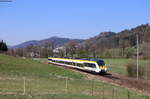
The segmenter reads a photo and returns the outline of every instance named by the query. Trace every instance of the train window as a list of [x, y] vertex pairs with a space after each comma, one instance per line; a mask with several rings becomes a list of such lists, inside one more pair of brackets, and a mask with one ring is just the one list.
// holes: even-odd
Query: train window
[[99, 60], [98, 62], [97, 60], [97, 64], [100, 66], [104, 66], [105, 64], [103, 60]]
[[62, 63], [62, 61], [57, 61], [58, 63]]
[[83, 67], [83, 64], [79, 63], [75, 63], [78, 65], [76, 66]]
[[63, 61], [59, 61], [59, 63], [65, 63]]
[[93, 68], [96, 68], [96, 65], [92, 63], [84, 63], [85, 66]]
[[76, 63], [72, 63], [72, 65], [76, 66]]
[[62, 61], [60, 61], [60, 63], [65, 63]]
[[58, 61], [54, 61], [57, 63], [58, 63]]
[[52, 59], [47, 59], [50, 61], [52, 61]]
[[65, 62], [65, 64], [72, 65], [72, 62]]
[[68, 65], [72, 65], [72, 63], [70, 62], [68, 62]]
[[72, 65], [72, 62], [69, 62], [69, 65]]
[[65, 64], [68, 64], [68, 62], [65, 62]]

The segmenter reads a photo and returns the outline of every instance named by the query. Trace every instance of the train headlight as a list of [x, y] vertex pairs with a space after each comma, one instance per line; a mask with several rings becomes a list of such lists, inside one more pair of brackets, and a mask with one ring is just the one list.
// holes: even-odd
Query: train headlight
[[105, 71], [107, 71], [107, 67], [105, 67]]
[[99, 66], [100, 69], [103, 70], [105, 69], [105, 66]]

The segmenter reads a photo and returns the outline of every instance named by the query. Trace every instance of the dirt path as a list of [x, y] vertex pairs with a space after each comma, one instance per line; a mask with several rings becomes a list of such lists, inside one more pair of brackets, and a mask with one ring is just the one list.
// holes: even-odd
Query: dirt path
[[102, 81], [113, 84], [121, 86], [126, 87], [133, 90], [146, 94], [150, 95], [150, 80], [148, 79], [142, 79], [136, 80], [136, 78], [133, 78], [122, 75], [116, 73], [110, 72], [105, 75], [102, 75], [94, 74], [82, 71], [70, 68], [62, 66], [54, 65], [60, 68], [65, 68], [76, 72], [80, 72], [80, 73], [85, 75], [88, 77], [85, 79], [91, 80]]

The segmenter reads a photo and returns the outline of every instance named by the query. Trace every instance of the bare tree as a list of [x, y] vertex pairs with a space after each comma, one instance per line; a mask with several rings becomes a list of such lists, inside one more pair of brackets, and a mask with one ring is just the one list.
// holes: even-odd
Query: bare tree
[[122, 48], [122, 55], [124, 58], [125, 54], [125, 49], [128, 45], [129, 47], [129, 41], [125, 40], [120, 40], [119, 43], [119, 47]]
[[76, 53], [77, 49], [77, 43], [76, 42], [72, 40], [72, 41], [69, 42], [65, 45], [66, 49], [66, 54], [68, 57], [68, 53], [69, 55], [69, 56], [73, 57]]

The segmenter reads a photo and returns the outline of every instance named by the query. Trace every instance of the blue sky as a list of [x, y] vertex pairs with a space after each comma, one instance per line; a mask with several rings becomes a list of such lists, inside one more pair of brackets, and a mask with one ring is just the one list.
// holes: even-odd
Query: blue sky
[[14, 45], [30, 40], [38, 40], [48, 38], [54, 36], [84, 39], [98, 35], [100, 32], [109, 31], [119, 32], [125, 29], [129, 29], [133, 27], [135, 27], [141, 24], [144, 24], [149, 23], [150, 19], [150, 0], [13, 0], [13, 2], [0, 2], [0, 39], [2, 39], [9, 45]]

